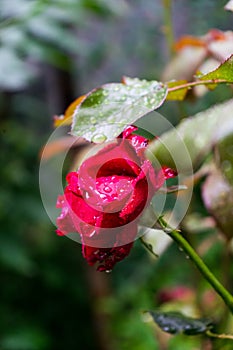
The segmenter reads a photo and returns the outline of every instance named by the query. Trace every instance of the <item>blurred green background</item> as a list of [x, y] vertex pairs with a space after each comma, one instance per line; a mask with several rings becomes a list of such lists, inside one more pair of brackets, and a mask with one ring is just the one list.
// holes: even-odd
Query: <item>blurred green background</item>
[[[1, 167], [0, 216], [1, 224], [0, 247], [0, 270], [1, 274], [0, 301], [0, 350], [61, 350], [66, 349], [109, 350], [120, 349], [147, 350], [159, 348], [152, 328], [142, 321], [141, 312], [158, 304], [158, 292], [165, 287], [185, 284], [191, 288], [195, 287], [195, 272], [188, 261], [184, 258], [173, 244], [162, 257], [155, 262], [137, 241], [131, 255], [110, 274], [101, 274], [88, 267], [82, 257], [80, 245], [66, 238], [56, 236], [54, 227], [47, 216], [40, 198], [38, 179], [39, 153], [53, 130], [53, 115], [62, 113], [76, 97], [103, 83], [120, 80], [123, 75], [151, 79], [159, 79], [169, 58], [164, 35], [162, 1], [157, 0], [0, 0], [0, 150]], [[232, 15], [222, 9], [226, 1], [198, 0], [194, 1], [176, 0], [173, 7], [174, 30], [176, 39], [185, 34], [203, 35], [213, 26], [223, 30], [231, 29]], [[193, 102], [187, 106], [188, 111], [196, 111], [227, 97], [223, 89], [204, 98], [201, 103]], [[185, 350], [197, 348], [199, 339], [192, 337], [184, 341], [180, 336], [171, 340], [169, 349]], [[179, 121], [179, 107], [169, 103], [163, 112], [173, 121]], [[218, 255], [218, 250], [209, 257], [211, 264]], [[176, 262], [171, 267], [171, 260]]]

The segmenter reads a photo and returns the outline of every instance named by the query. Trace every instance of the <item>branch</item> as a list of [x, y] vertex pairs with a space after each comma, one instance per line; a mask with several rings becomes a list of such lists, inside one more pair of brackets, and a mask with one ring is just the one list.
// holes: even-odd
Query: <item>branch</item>
[[228, 339], [233, 340], [233, 335], [223, 334], [218, 334], [212, 333], [209, 329], [205, 334], [210, 337], [214, 338], [223, 339]]
[[232, 81], [229, 81], [225, 79], [214, 79], [210, 80], [200, 80], [192, 82], [188, 82], [183, 84], [168, 88], [168, 93], [170, 92], [177, 91], [183, 89], [189, 89], [193, 87], [194, 86], [202, 85], [219, 84], [224, 84], [222, 83], [228, 84], [232, 84]]

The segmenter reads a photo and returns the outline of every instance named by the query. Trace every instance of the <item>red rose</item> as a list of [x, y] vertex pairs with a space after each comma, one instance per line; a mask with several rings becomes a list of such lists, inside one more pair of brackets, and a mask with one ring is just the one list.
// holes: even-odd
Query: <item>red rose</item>
[[57, 219], [58, 235], [64, 235], [71, 232], [76, 232], [80, 234], [83, 247], [83, 256], [91, 266], [99, 261], [98, 271], [111, 270], [114, 265], [128, 255], [137, 234], [137, 227], [140, 216], [143, 210], [149, 203], [157, 189], [161, 187], [166, 178], [174, 176], [174, 172], [164, 169], [156, 172], [149, 161], [145, 157], [143, 153], [149, 141], [141, 136], [132, 134], [137, 128], [129, 125], [114, 142], [107, 145], [95, 155], [85, 160], [80, 167], [78, 172], [72, 172], [67, 175], [67, 185], [63, 196], [58, 196], [57, 207], [63, 210]]

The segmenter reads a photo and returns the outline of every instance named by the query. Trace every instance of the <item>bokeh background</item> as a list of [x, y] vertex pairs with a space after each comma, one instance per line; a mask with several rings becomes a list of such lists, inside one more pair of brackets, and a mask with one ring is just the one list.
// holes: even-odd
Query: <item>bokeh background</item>
[[[164, 31], [163, 10], [162, 1], [157, 0], [0, 0], [0, 149], [1, 168], [0, 215], [0, 271], [1, 275], [0, 300], [0, 350], [74, 350], [78, 349], [97, 350], [156, 350], [161, 346], [151, 327], [142, 320], [142, 311], [158, 306], [160, 291], [184, 284], [187, 288], [185, 297], [192, 301], [197, 273], [173, 243], [162, 257], [155, 262], [137, 241], [128, 259], [117, 265], [111, 274], [101, 274], [88, 267], [82, 257], [80, 245], [64, 237], [56, 237], [55, 228], [48, 218], [41, 202], [38, 182], [39, 156], [41, 149], [53, 130], [53, 115], [61, 115], [74, 99], [93, 88], [107, 82], [120, 82], [122, 75], [150, 79], [160, 79], [169, 57]], [[223, 10], [226, 0], [175, 0], [173, 6], [174, 31], [176, 40], [184, 34], [202, 35], [214, 27], [223, 30], [232, 29], [232, 14]], [[193, 99], [185, 104], [187, 113], [193, 113], [229, 97], [229, 92], [222, 88], [203, 97], [200, 102]], [[182, 335], [171, 339], [169, 349], [195, 349], [196, 337], [183, 340]], [[180, 104], [168, 103], [162, 111], [173, 124], [178, 123], [180, 116]], [[217, 269], [218, 249], [213, 249], [206, 259]]]

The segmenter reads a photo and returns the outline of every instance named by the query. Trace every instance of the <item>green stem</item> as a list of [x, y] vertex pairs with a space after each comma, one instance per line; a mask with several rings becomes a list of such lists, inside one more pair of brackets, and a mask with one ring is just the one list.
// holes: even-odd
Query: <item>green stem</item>
[[195, 251], [178, 230], [170, 228], [163, 218], [159, 218], [158, 221], [163, 229], [183, 250], [191, 260], [192, 260], [203, 276], [210, 284], [215, 290], [225, 303], [233, 314], [233, 297], [218, 280]]
[[203, 85], [217, 84], [221, 84], [223, 83], [228, 84], [226, 83], [232, 84], [232, 81], [228, 81], [225, 79], [213, 79], [211, 80], [201, 80], [190, 82], [189, 82], [172, 87], [168, 88], [168, 92], [171, 92], [183, 89], [189, 89], [194, 86]]
[[224, 339], [228, 339], [233, 340], [233, 335], [223, 334], [218, 334], [212, 333], [209, 329], [206, 333], [206, 335], [213, 338]]
[[172, 0], [162, 0], [163, 7], [164, 11], [164, 33], [166, 38], [168, 50], [171, 57], [174, 53], [174, 35], [172, 17]]

